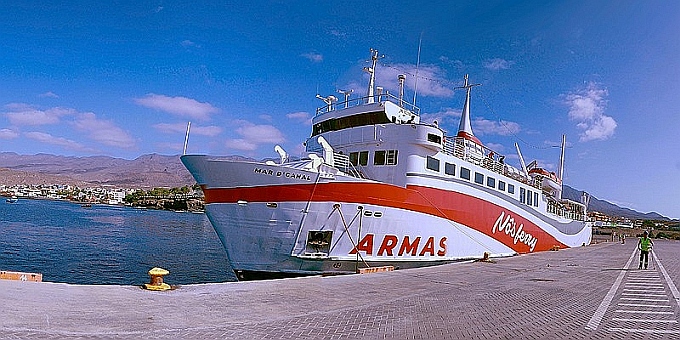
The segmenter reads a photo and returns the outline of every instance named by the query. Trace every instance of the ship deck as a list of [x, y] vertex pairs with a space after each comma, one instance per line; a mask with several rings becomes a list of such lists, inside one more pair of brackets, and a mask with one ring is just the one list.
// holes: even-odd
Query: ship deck
[[[189, 285], [167, 292], [146, 291], [134, 286], [93, 286], [12, 281], [0, 281], [0, 338], [167, 338], [308, 339], [437, 339], [454, 338], [477, 339], [605, 339], [680, 339], [680, 255], [680, 242], [655, 240], [654, 259], [648, 270], [636, 270], [635, 239], [630, 238], [626, 244], [609, 242], [578, 248], [498, 259], [494, 263], [476, 262], [371, 274], [328, 277], [313, 277], [254, 282]], [[172, 285], [172, 274], [164, 280]]]

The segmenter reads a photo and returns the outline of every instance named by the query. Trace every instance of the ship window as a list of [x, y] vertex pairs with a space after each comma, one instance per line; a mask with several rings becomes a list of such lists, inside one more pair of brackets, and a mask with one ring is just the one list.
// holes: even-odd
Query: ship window
[[386, 151], [384, 150], [380, 150], [382, 151], [375, 151], [374, 156], [374, 165], [385, 165], [386, 155]]
[[470, 180], [471, 176], [471, 174], [470, 169], [464, 168], [466, 167], [461, 167], [460, 172], [460, 177], [467, 180]]
[[520, 187], [520, 201], [521, 203], [525, 203], [526, 201], [526, 191], [525, 189]]
[[484, 175], [480, 173], [476, 172], [475, 173], [475, 177], [474, 182], [479, 184], [483, 184], [484, 182]]
[[505, 191], [505, 187], [506, 183], [503, 181], [498, 181], [498, 190]]
[[359, 154], [359, 165], [364, 166], [366, 166], [368, 163], [368, 151], [361, 151]]
[[491, 177], [487, 177], [487, 186], [493, 188], [495, 188], [495, 178]]
[[398, 150], [387, 150], [386, 157], [386, 165], [396, 165], [397, 163]]
[[359, 152], [351, 152], [349, 156], [350, 162], [352, 165], [357, 166], [358, 164]]
[[513, 194], [514, 194], [515, 190], [515, 188], [513, 184], [508, 184], [508, 193]]
[[527, 200], [526, 204], [530, 206], [533, 205], [532, 200], [533, 194], [532, 196], [532, 191], [528, 190], [527, 193]]
[[432, 142], [434, 143], [441, 144], [441, 136], [434, 134], [429, 134], [428, 132], [428, 142]]
[[445, 163], [445, 174], [453, 176], [455, 176], [455, 164], [449, 163]]
[[437, 171], [438, 173], [440, 165], [440, 161], [437, 159], [433, 157], [429, 156], [427, 156], [427, 161], [426, 168], [435, 171]]
[[329, 119], [318, 123], [313, 126], [313, 130], [312, 137], [325, 132], [341, 130], [347, 128], [370, 125], [390, 123], [390, 121], [387, 117], [384, 111], [375, 111], [377, 112], [372, 112], [338, 118]]
[[534, 194], [534, 206], [538, 207], [539, 203], [538, 198], [538, 194], [536, 191]]

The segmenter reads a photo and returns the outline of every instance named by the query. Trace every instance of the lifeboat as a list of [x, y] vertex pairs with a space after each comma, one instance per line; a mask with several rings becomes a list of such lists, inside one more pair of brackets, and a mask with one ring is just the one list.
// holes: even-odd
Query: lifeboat
[[541, 188], [545, 191], [553, 192], [554, 191], [561, 191], [562, 187], [562, 181], [558, 178], [554, 172], [549, 172], [542, 168], [532, 168], [528, 172], [530, 176], [535, 179], [540, 176], [541, 184]]

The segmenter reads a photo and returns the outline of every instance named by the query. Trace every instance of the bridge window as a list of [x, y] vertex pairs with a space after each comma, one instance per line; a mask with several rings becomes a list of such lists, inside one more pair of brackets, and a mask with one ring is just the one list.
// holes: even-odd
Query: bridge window
[[493, 188], [495, 188], [495, 178], [489, 177], [487, 177], [487, 186]]
[[460, 172], [460, 177], [467, 180], [470, 180], [471, 176], [471, 174], [470, 170], [464, 167], [461, 167]]
[[386, 151], [382, 150], [383, 151], [375, 151], [374, 156], [374, 165], [385, 165], [386, 155]]
[[437, 159], [433, 157], [429, 156], [427, 156], [427, 161], [426, 168], [435, 171], [437, 171], [438, 173], [440, 165], [440, 161]]
[[455, 164], [449, 163], [445, 163], [445, 174], [453, 176], [455, 176]]
[[428, 132], [428, 142], [432, 142], [434, 143], [441, 144], [441, 136], [434, 134], [429, 134]]
[[396, 165], [397, 163], [397, 150], [378, 150], [380, 151], [375, 151], [374, 156], [374, 165]]
[[514, 194], [515, 190], [515, 188], [513, 184], [508, 184], [508, 193], [513, 194]]
[[478, 184], [483, 184], [484, 182], [484, 175], [481, 173], [475, 172], [475, 177], [474, 182]]
[[524, 188], [520, 187], [520, 202], [522, 203], [526, 203], [526, 190]]
[[363, 151], [359, 152], [351, 152], [349, 156], [350, 162], [355, 166], [361, 165], [362, 166], [366, 166], [368, 162], [368, 151]]
[[527, 200], [526, 204], [530, 206], [534, 204], [532, 202], [533, 194], [532, 196], [532, 191], [528, 190], [527, 193]]
[[386, 165], [396, 165], [397, 163], [398, 150], [387, 150], [386, 157]]
[[505, 190], [506, 183], [504, 181], [500, 181], [499, 179], [498, 184], [498, 190], [502, 191], [506, 191]]
[[535, 192], [534, 195], [534, 206], [537, 207], [538, 207], [539, 203], [538, 198], [538, 192]]
[[348, 128], [369, 125], [390, 123], [390, 121], [387, 117], [384, 111], [375, 111], [377, 112], [372, 112], [349, 116], [329, 119], [318, 123], [313, 126], [313, 130], [312, 137], [322, 133], [332, 131], [336, 131]]

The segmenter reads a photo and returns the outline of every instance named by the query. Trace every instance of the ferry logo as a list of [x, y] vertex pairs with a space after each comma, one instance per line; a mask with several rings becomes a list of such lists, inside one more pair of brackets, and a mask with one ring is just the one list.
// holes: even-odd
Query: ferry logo
[[[388, 234], [383, 236], [382, 240], [376, 254], [378, 256], [402, 256], [406, 255], [423, 257], [427, 255], [432, 256], [445, 256], [447, 247], [446, 243], [447, 237], [440, 237], [438, 244], [438, 248], [435, 252], [435, 237], [429, 236], [421, 247], [422, 236], [417, 236], [412, 240], [407, 234], [400, 239], [398, 236]], [[374, 252], [374, 245], [375, 235], [368, 233], [358, 243], [356, 247], [349, 252], [350, 255], [355, 254], [359, 251], [363, 252], [368, 256], [372, 256]]]
[[537, 238], [531, 234], [523, 230], [524, 226], [521, 223], [518, 227], [516, 222], [513, 217], [509, 214], [506, 215], [503, 210], [500, 215], [496, 221], [493, 226], [492, 233], [496, 233], [497, 230], [499, 233], [503, 232], [509, 236], [513, 239], [513, 244], [518, 244], [516, 243], [521, 242], [529, 246], [530, 252], [533, 252], [537, 243]]

